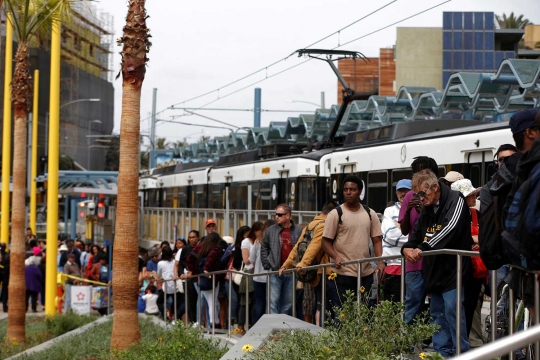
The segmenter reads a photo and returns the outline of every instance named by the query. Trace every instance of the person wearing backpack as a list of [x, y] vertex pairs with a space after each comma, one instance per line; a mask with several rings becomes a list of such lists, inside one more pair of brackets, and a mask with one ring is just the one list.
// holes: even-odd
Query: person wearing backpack
[[382, 234], [380, 222], [375, 211], [360, 203], [360, 195], [363, 189], [363, 182], [357, 175], [348, 175], [344, 180], [342, 186], [345, 203], [337, 207], [329, 213], [325, 221], [322, 246], [324, 251], [330, 256], [333, 268], [337, 276], [327, 281], [327, 298], [332, 306], [340, 306], [344, 301], [347, 290], [355, 294], [359, 289], [363, 296], [364, 301], [368, 304], [374, 281], [374, 274], [384, 276], [385, 265], [384, 261], [379, 261], [376, 270], [369, 262], [362, 263], [360, 272], [362, 288], [358, 289], [358, 264], [341, 265], [345, 261], [370, 258], [369, 244], [371, 239], [376, 256], [382, 256]]
[[[327, 254], [322, 250], [322, 237], [324, 230], [324, 226], [327, 216], [334, 208], [338, 206], [335, 201], [328, 201], [323, 206], [320, 214], [316, 216], [302, 232], [298, 241], [279, 271], [280, 276], [285, 269], [297, 268], [299, 281], [306, 283], [314, 287], [316, 303], [320, 304], [322, 300], [322, 287], [321, 283], [322, 273], [322, 269], [317, 269], [304, 271], [300, 270], [304, 267], [322, 264], [326, 264], [329, 262]], [[304, 317], [305, 321], [311, 323], [312, 319], [311, 313], [304, 311]], [[326, 275], [331, 275], [331, 267], [326, 267]]]
[[[538, 190], [540, 186], [540, 125], [540, 109], [535, 108], [521, 111], [514, 114], [510, 120], [510, 125], [517, 148], [524, 153], [519, 159], [516, 169], [516, 175], [503, 209], [503, 227], [502, 240], [504, 249], [509, 256], [509, 262], [533, 270], [538, 270], [540, 266], [540, 240], [537, 211], [538, 207]], [[526, 273], [521, 273], [522, 284], [524, 305], [529, 309], [533, 318], [535, 313], [534, 304], [534, 275]], [[512, 284], [508, 284], [515, 288]]]
[[[412, 183], [411, 179], [400, 179], [396, 186], [396, 194], [398, 201], [385, 209], [381, 226], [383, 234], [383, 256], [400, 255], [401, 248], [408, 240], [408, 236], [402, 233], [398, 219], [401, 207], [401, 202], [408, 192], [411, 191]], [[383, 300], [399, 302], [401, 293], [401, 258], [396, 259], [386, 260], [385, 277], [383, 284]]]

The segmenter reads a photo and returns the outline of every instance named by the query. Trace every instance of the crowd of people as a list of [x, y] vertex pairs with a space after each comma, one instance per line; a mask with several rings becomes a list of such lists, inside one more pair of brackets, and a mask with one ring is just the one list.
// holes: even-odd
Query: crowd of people
[[[58, 248], [57, 257], [57, 271], [68, 275], [65, 280], [62, 307], [63, 312], [69, 311], [71, 307], [71, 286], [81, 284], [87, 284], [87, 280], [95, 281], [99, 285], [109, 283], [109, 273], [107, 247], [101, 247], [95, 244], [69, 239], [65, 240], [60, 237], [57, 244]], [[38, 305], [45, 306], [45, 281], [47, 245], [45, 239], [36, 237], [31, 228], [26, 228], [26, 237], [25, 281], [26, 289], [26, 305], [27, 311], [38, 312]], [[10, 268], [10, 257], [5, 244], [3, 242], [0, 246], [0, 270], [2, 285], [0, 296], [3, 306], [3, 311], [8, 313], [8, 292]], [[99, 308], [99, 312], [105, 315], [106, 309]]]
[[[181, 319], [205, 327], [226, 328], [231, 322], [239, 335], [245, 333], [246, 325], [253, 326], [268, 310], [272, 314], [292, 314], [294, 303], [296, 316], [308, 322], [320, 325], [323, 313], [333, 317], [333, 306], [339, 306], [348, 292], [360, 292], [362, 300], [370, 306], [380, 300], [399, 302], [401, 298], [401, 278], [405, 275], [405, 321], [411, 325], [426, 308], [426, 297], [431, 318], [439, 327], [432, 339], [433, 349], [446, 358], [456, 355], [457, 333], [457, 306], [461, 303], [460, 335], [461, 353], [484, 343], [480, 312], [489, 277], [487, 268], [497, 269], [497, 282], [504, 281], [514, 286], [508, 274], [510, 261], [501, 259], [505, 250], [501, 238], [506, 226], [516, 226], [507, 221], [515, 206], [514, 197], [540, 159], [540, 112], [535, 108], [514, 113], [509, 124], [516, 144], [502, 144], [496, 152], [494, 162], [497, 171], [491, 180], [481, 188], [473, 186], [471, 180], [453, 170], [440, 177], [436, 159], [425, 156], [417, 156], [411, 164], [412, 179], [399, 179], [396, 184], [396, 198], [380, 215], [359, 201], [364, 182], [356, 175], [347, 175], [342, 182], [343, 204], [331, 200], [323, 205], [320, 213], [308, 224], [295, 224], [292, 219], [292, 208], [287, 204], [277, 205], [274, 219], [240, 227], [234, 236], [219, 236], [215, 219], [206, 219], [203, 237], [197, 229], [191, 230], [186, 239], [179, 237], [173, 245], [166, 241], [149, 249], [139, 248], [139, 275], [140, 291], [138, 311], [171, 319]], [[106, 248], [69, 240], [59, 243], [58, 271], [80, 278], [103, 282], [109, 281]], [[43, 298], [44, 263], [46, 248], [44, 241], [32, 238], [32, 231], [28, 228], [27, 287], [27, 295], [35, 312], [38, 294]], [[534, 315], [534, 277], [523, 272], [518, 278], [519, 296]], [[424, 256], [437, 249], [480, 251], [482, 257], [464, 257], [460, 275], [454, 255]], [[0, 246], [1, 262], [3, 266], [2, 299], [6, 311], [9, 274], [9, 254]], [[406, 259], [404, 275], [400, 258], [358, 264], [350, 261], [375, 257], [401, 255]], [[64, 311], [69, 309], [70, 287], [81, 280], [68, 278]], [[462, 276], [462, 299], [457, 299], [456, 279]], [[307, 265], [331, 264], [323, 270], [303, 270]], [[299, 281], [295, 282], [289, 269], [297, 269]], [[222, 270], [233, 270], [237, 272], [215, 275], [210, 273]], [[325, 281], [326, 294], [321, 293]]]

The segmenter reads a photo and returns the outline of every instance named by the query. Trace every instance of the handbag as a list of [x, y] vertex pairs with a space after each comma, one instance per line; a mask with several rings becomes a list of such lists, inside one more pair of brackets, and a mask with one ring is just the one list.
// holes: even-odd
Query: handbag
[[[243, 275], [242, 274], [234, 273], [233, 276], [233, 280], [236, 285], [240, 286], [242, 282]], [[238, 271], [244, 272], [244, 267], [245, 267], [243, 262], [242, 261], [242, 265], [240, 270]]]
[[178, 280], [177, 278], [176, 283], [177, 292], [182, 293], [184, 293], [185, 289], [184, 291], [184, 281], [179, 279]]
[[[233, 265], [233, 257], [231, 257], [228, 262], [226, 270], [237, 270]], [[225, 276], [225, 279], [228, 280], [232, 276], [234, 280], [235, 273], [227, 272]]]

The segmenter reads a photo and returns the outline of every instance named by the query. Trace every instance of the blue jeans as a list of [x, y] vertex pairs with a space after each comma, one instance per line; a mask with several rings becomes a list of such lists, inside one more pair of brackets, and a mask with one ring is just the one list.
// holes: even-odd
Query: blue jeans
[[[202, 327], [203, 323], [202, 313], [205, 312], [207, 321], [208, 323], [210, 319], [208, 304], [205, 297], [198, 294], [200, 293], [200, 289], [197, 282], [195, 280], [193, 283], [197, 293], [197, 318], [196, 322], [199, 322], [199, 318], [200, 320], [200, 324]], [[199, 304], [199, 296], [202, 302], [203, 303]]]
[[237, 294], [233, 287], [229, 288], [229, 282], [225, 280], [225, 288], [228, 296], [229, 292], [231, 292], [231, 315], [230, 313], [231, 320], [236, 320], [236, 316], [238, 304], [238, 301]]
[[406, 286], [405, 309], [405, 322], [410, 325], [414, 319], [420, 314], [424, 311], [425, 305], [426, 292], [424, 282], [421, 271], [412, 271], [406, 273]]
[[[443, 293], [431, 293], [430, 314], [434, 323], [440, 326], [439, 330], [432, 336], [434, 349], [436, 351], [446, 358], [453, 357], [456, 353], [456, 329], [456, 298], [457, 290], [453, 289]], [[463, 304], [464, 292], [462, 292], [461, 307], [461, 346], [461, 352], [467, 352], [470, 348], [467, 333], [465, 315]]]
[[[326, 302], [325, 311], [330, 311], [330, 319], [335, 318], [334, 307], [341, 307], [345, 300], [345, 295], [348, 290], [352, 291], [355, 295], [354, 299], [356, 302], [357, 277], [342, 275], [338, 275], [335, 280], [328, 280], [327, 278], [320, 281], [326, 281]], [[371, 296], [371, 292], [374, 282], [373, 274], [361, 278], [361, 286], [364, 287], [364, 292], [363, 299], [366, 304], [369, 302]]]
[[271, 314], [291, 314], [292, 312], [293, 281], [293, 276], [290, 274], [284, 274], [280, 276], [274, 274], [270, 276], [270, 306]]
[[253, 317], [253, 324], [256, 324], [259, 319], [266, 313], [266, 301], [267, 285], [266, 283], [254, 281], [254, 294]]

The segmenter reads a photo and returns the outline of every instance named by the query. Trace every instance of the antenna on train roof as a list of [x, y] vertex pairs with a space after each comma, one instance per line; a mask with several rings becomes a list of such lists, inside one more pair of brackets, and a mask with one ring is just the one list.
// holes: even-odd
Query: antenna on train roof
[[[349, 58], [355, 60], [360, 59], [367, 63], [369, 60], [364, 54], [355, 51], [339, 50], [311, 49], [300, 49], [294, 52], [299, 54], [297, 56], [304, 56], [315, 59], [326, 61], [330, 66], [336, 75], [343, 87], [342, 94], [342, 103], [331, 130], [327, 137], [325, 138], [315, 146], [316, 149], [327, 148], [337, 144], [336, 134], [342, 119], [350, 102], [361, 98], [361, 96], [356, 97], [355, 91], [351, 89], [349, 85], [333, 62], [336, 61]], [[320, 57], [315, 55], [327, 55], [324, 57]]]

